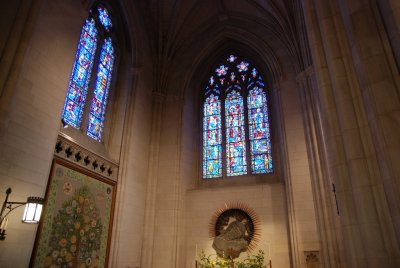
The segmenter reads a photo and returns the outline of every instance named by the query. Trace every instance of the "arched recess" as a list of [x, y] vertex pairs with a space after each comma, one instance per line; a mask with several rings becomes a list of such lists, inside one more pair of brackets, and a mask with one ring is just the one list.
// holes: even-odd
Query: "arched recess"
[[[119, 15], [124, 9], [120, 3], [105, 1], [90, 1], [86, 2], [87, 18], [93, 10], [100, 6], [104, 7], [109, 13], [113, 24], [109, 34], [113, 44], [115, 57], [108, 97], [107, 104], [105, 108], [105, 122], [100, 140], [89, 138], [86, 134], [86, 129], [88, 124], [89, 110], [92, 101], [98, 66], [94, 64], [92, 72], [90, 87], [86, 99], [86, 104], [84, 108], [85, 117], [83, 121], [84, 123], [76, 129], [71, 127], [65, 128], [60, 127], [60, 133], [68, 138], [73, 140], [79, 144], [92, 151], [115, 162], [119, 162], [125, 116], [128, 103], [128, 97], [132, 88], [130, 85], [133, 80], [130, 76], [130, 71], [134, 63], [135, 58], [133, 57], [132, 42], [130, 31], [126, 27], [128, 20], [123, 16]], [[96, 51], [98, 58], [103, 42], [101, 39]]]
[[[86, 12], [99, 3], [105, 5], [113, 17], [113, 25], [116, 29], [115, 38], [118, 45], [118, 56], [114, 71], [113, 83], [107, 109], [107, 119], [104, 132], [107, 137], [101, 143], [87, 137], [83, 134], [70, 129], [60, 129], [61, 133], [70, 137], [79, 144], [90, 150], [103, 158], [110, 160], [118, 165], [118, 170], [113, 170], [117, 175], [117, 192], [114, 209], [112, 234], [110, 244], [109, 267], [133, 267], [140, 266], [140, 259], [142, 243], [142, 231], [144, 227], [144, 217], [132, 216], [144, 211], [146, 184], [141, 179], [147, 175], [147, 170], [142, 168], [147, 165], [134, 160], [139, 159], [148, 159], [148, 148], [144, 146], [143, 150], [137, 150], [137, 137], [150, 136], [150, 133], [144, 133], [149, 129], [150, 121], [142, 119], [151, 114], [151, 96], [147, 99], [140, 98], [140, 102], [150, 110], [143, 112], [137, 112], [137, 95], [143, 96], [150, 86], [139, 88], [138, 84], [143, 82], [143, 74], [147, 68], [143, 63], [150, 62], [147, 57], [150, 53], [146, 50], [147, 38], [143, 21], [137, 8], [132, 1], [85, 1]], [[131, 254], [124, 254], [126, 248], [130, 249]], [[136, 205], [132, 214], [132, 204]], [[133, 229], [138, 232], [126, 232]], [[85, 10], [80, 11], [85, 14]], [[141, 143], [146, 144], [146, 140]], [[131, 257], [136, 255], [136, 259]]]
[[[197, 58], [201, 58], [194, 65], [198, 67], [193, 69], [185, 85], [183, 110], [182, 135], [182, 143], [189, 143], [196, 153], [192, 166], [196, 167], [191, 176], [184, 176], [185, 179], [190, 177], [190, 181], [186, 181], [188, 188], [206, 187], [214, 187], [217, 185], [232, 185], [232, 183], [239, 183], [250, 184], [258, 182], [261, 180], [278, 181], [283, 179], [282, 172], [282, 144], [283, 140], [280, 136], [281, 131], [281, 127], [279, 115], [279, 102], [277, 94], [273, 89], [278, 87], [281, 75], [281, 67], [272, 49], [260, 55], [261, 50], [258, 46], [254, 49], [240, 41], [232, 39], [233, 38], [225, 36], [205, 49]], [[201, 179], [201, 153], [202, 148], [201, 141], [201, 130], [200, 125], [202, 98], [202, 93], [210, 71], [219, 60], [223, 59], [232, 53], [251, 60], [263, 76], [270, 95], [269, 105], [271, 106], [271, 129], [274, 160], [274, 170], [273, 174], [256, 175], [247, 175], [246, 178], [234, 178], [230, 181], [225, 179], [220, 179], [211, 183], [208, 183]], [[187, 148], [189, 145], [182, 144], [182, 148]]]
[[[206, 22], [205, 28], [199, 27], [199, 32], [193, 31], [187, 40], [174, 40], [175, 50], [171, 48], [159, 59], [169, 70], [163, 70], [165, 75], [162, 82], [166, 86], [158, 89], [161, 97], [160, 106], [160, 122], [156, 122], [161, 139], [157, 145], [167, 152], [160, 152], [154, 169], [154, 182], [155, 188], [152, 192], [154, 199], [154, 212], [149, 213], [149, 230], [145, 235], [149, 237], [142, 250], [146, 260], [144, 264], [160, 262], [158, 257], [150, 256], [161, 247], [154, 241], [169, 238], [171, 249], [163, 252], [168, 258], [166, 267], [189, 267], [189, 251], [197, 240], [205, 237], [193, 237], [193, 231], [197, 231], [191, 222], [187, 223], [188, 213], [194, 214], [202, 204], [192, 202], [192, 193], [204, 195], [200, 202], [209, 204], [213, 201], [207, 194], [214, 196], [222, 189], [228, 190], [235, 186], [238, 191], [253, 187], [257, 188], [256, 193], [266, 196], [258, 191], [262, 188], [281, 193], [278, 199], [273, 196], [266, 202], [257, 202], [261, 206], [267, 203], [276, 206], [280, 206], [281, 218], [278, 225], [286, 228], [282, 233], [286, 240], [296, 241], [299, 237], [294, 231], [296, 222], [286, 206], [286, 201], [290, 199], [285, 185], [281, 183], [270, 183], [255, 177], [247, 177], [248, 180], [235, 180], [231, 183], [221, 183], [200, 185], [201, 164], [200, 155], [200, 94], [211, 67], [219, 60], [234, 50], [244, 57], [251, 59], [263, 75], [271, 91], [271, 100], [274, 147], [278, 151], [279, 167], [280, 176], [275, 177], [275, 182], [290, 176], [286, 173], [288, 169], [287, 142], [283, 128], [283, 115], [280, 101], [282, 77], [285, 79], [285, 92], [291, 92], [295, 101], [296, 87], [293, 70], [289, 79], [285, 76], [293, 63], [292, 55], [281, 39], [275, 40], [269, 28], [266, 35], [255, 31], [248, 22], [221, 18], [217, 26], [214, 21]], [[171, 211], [174, 212], [169, 222], [155, 231], [154, 220], [165, 215]], [[300, 255], [299, 251], [292, 247], [287, 252]], [[227, 198], [239, 199], [244, 197], [223, 195]], [[267, 210], [263, 207], [258, 207], [264, 214]], [[290, 262], [292, 255], [284, 261]], [[265, 225], [274, 226], [267, 221]], [[298, 119], [297, 126], [302, 123]], [[256, 187], [264, 183], [263, 187]]]
[[[292, 176], [291, 171], [296, 169], [295, 162], [289, 163], [288, 143], [300, 142], [303, 146], [305, 142], [300, 136], [298, 140], [291, 129], [290, 141], [287, 135], [288, 120], [294, 120], [299, 132], [303, 131], [301, 119], [296, 118], [290, 109], [284, 108], [281, 99], [295, 103], [296, 107], [300, 106], [296, 90], [298, 86], [295, 81], [295, 71], [289, 69], [296, 64], [290, 56], [290, 52], [283, 48], [279, 48], [276, 43], [269, 43], [248, 32], [235, 29], [236, 33], [232, 32], [217, 31], [216, 40], [201, 42], [198, 46], [205, 45], [192, 55], [196, 55], [193, 66], [197, 66], [186, 76], [184, 87], [181, 129], [181, 179], [185, 188], [212, 194], [213, 190], [218, 191], [218, 189], [267, 183], [267, 188], [272, 187], [262, 178], [254, 176], [245, 176], [238, 178], [209, 182], [203, 182], [201, 178], [201, 139], [200, 118], [201, 92], [211, 67], [220, 59], [225, 57], [230, 53], [236, 53], [253, 61], [265, 78], [267, 86], [270, 90], [272, 142], [277, 166], [275, 176], [271, 181], [285, 183], [282, 188], [284, 192], [285, 222], [282, 226], [287, 226], [286, 234], [290, 244], [289, 248], [290, 264], [297, 265], [303, 261], [302, 250], [308, 246], [303, 241], [302, 234], [305, 225], [314, 227], [314, 212], [312, 208], [307, 212], [310, 216], [310, 222], [300, 222], [297, 215], [299, 209], [294, 203], [301, 198], [301, 194], [292, 184], [300, 185], [299, 183], [303, 178], [296, 174]], [[304, 180], [304, 187], [311, 196], [309, 180]], [[318, 239], [314, 239], [311, 247], [318, 249]], [[270, 204], [277, 205], [281, 201], [275, 200], [269, 200]], [[301, 158], [306, 159], [306, 153], [302, 152]], [[308, 169], [307, 163], [303, 168]], [[316, 228], [314, 234], [318, 234]]]
[[[196, 57], [193, 64], [193, 68], [185, 81], [183, 97], [181, 132], [181, 158], [180, 162], [181, 180], [185, 190], [189, 190], [184, 197], [186, 210], [181, 212], [182, 215], [194, 211], [201, 210], [193, 201], [195, 195], [197, 201], [202, 195], [208, 209], [210, 202], [215, 202], [214, 205], [218, 206], [218, 193], [224, 192], [237, 191], [237, 197], [229, 194], [223, 194], [224, 202], [243, 202], [246, 195], [258, 194], [268, 196], [265, 200], [258, 200], [256, 204], [252, 204], [259, 213], [263, 215], [264, 243], [276, 243], [275, 238], [270, 233], [270, 226], [285, 226], [282, 236], [289, 242], [288, 222], [289, 218], [286, 206], [286, 196], [284, 182], [286, 168], [285, 141], [282, 129], [281, 106], [279, 102], [279, 90], [282, 73], [282, 67], [274, 49], [254, 36], [246, 39], [246, 36], [236, 36], [232, 33], [220, 33], [215, 41], [211, 42], [198, 53], [195, 53]], [[232, 177], [213, 180], [202, 180], [202, 163], [201, 152], [202, 148], [201, 135], [201, 120], [202, 92], [209, 77], [210, 72], [215, 65], [231, 54], [235, 54], [252, 61], [264, 78], [265, 82], [270, 94], [269, 103], [271, 107], [271, 131], [274, 160], [274, 174], [245, 175], [238, 177]], [[185, 233], [181, 232], [182, 242], [188, 248], [194, 244], [198, 244], [201, 249], [209, 250], [209, 243], [203, 240], [203, 237], [195, 235], [189, 239], [185, 238]], [[282, 217], [279, 223], [273, 221], [264, 206], [281, 207]], [[280, 193], [278, 198], [262, 192], [261, 188]], [[186, 236], [197, 228], [203, 228], [200, 226], [190, 226], [186, 223]], [[290, 262], [290, 247], [287, 243], [283, 248], [287, 247], [287, 257], [285, 261]], [[260, 247], [268, 250], [265, 244]], [[190, 257], [186, 257], [187, 266]], [[198, 222], [204, 220], [199, 218]], [[180, 217], [184, 221], [185, 217]]]

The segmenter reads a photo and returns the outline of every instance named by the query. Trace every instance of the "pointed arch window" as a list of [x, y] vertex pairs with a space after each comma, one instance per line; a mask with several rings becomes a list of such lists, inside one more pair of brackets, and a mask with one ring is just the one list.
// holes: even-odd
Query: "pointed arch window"
[[211, 94], [206, 100], [204, 104], [203, 131], [203, 173], [207, 175], [209, 178], [222, 176], [222, 144], [221, 121], [221, 103], [218, 97]]
[[203, 111], [202, 116], [203, 120], [203, 178], [212, 178], [253, 174], [264, 174], [273, 173], [273, 168], [268, 99], [268, 93], [262, 76], [249, 60], [240, 58], [235, 55], [231, 55], [213, 69], [203, 92]]
[[[115, 60], [115, 54], [114, 41], [111, 34], [112, 26], [112, 22], [108, 10], [102, 6], [98, 6], [90, 15], [83, 25], [79, 41], [69, 84], [62, 114], [62, 120], [67, 124], [79, 129], [86, 125], [86, 135], [100, 142], [101, 140], [104, 124], [107, 105], [107, 99], [109, 94], [111, 81], [113, 76], [113, 72]], [[92, 75], [94, 66], [98, 67], [95, 70], [96, 74]], [[91, 96], [90, 102], [86, 100], [88, 95]], [[88, 111], [85, 111], [87, 105], [89, 107]], [[100, 46], [100, 50], [98, 52], [98, 46]]]
[[91, 74], [95, 54], [97, 45], [98, 32], [96, 28], [94, 19], [87, 19], [83, 27], [80, 38], [69, 84], [62, 117], [66, 123], [76, 128], [79, 128], [81, 124], [83, 111]]
[[244, 113], [243, 99], [239, 92], [234, 90], [227, 94], [225, 101], [225, 118], [226, 140], [226, 172], [228, 176], [242, 175], [246, 174], [247, 170], [246, 151], [246, 141]]
[[97, 79], [95, 84], [93, 97], [91, 101], [88, 124], [87, 129], [87, 135], [97, 140], [101, 140], [101, 135], [103, 128], [107, 100], [112, 74], [114, 59], [114, 51], [112, 43], [111, 38], [107, 38], [104, 43], [101, 50], [99, 63], [98, 66]]

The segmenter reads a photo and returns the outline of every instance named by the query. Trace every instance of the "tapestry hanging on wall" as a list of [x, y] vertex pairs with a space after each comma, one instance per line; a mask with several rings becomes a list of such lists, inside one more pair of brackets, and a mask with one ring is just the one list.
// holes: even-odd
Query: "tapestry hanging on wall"
[[35, 246], [31, 260], [31, 267], [107, 267], [109, 243], [111, 239], [112, 218], [116, 188], [116, 183], [103, 178], [98, 175], [77, 167], [60, 159], [54, 159], [52, 167], [49, 182], [47, 186], [45, 208], [36, 238]]

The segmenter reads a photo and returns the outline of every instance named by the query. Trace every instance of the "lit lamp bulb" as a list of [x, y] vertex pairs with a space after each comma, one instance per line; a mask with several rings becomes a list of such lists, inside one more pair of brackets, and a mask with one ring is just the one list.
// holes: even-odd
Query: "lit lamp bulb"
[[39, 222], [42, 210], [44, 199], [39, 197], [28, 197], [23, 216], [22, 221], [24, 223], [37, 223]]

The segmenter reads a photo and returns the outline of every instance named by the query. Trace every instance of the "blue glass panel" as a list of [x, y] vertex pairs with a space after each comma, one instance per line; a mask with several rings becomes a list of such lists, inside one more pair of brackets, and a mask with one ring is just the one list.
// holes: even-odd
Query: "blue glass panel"
[[216, 72], [218, 76], [221, 76], [226, 75], [228, 68], [227, 66], [223, 65], [222, 65], [216, 69]]
[[256, 139], [258, 140], [254, 140], [251, 145], [252, 153], [257, 154], [263, 154], [268, 152], [269, 148], [268, 149], [268, 144], [267, 139]]
[[256, 77], [258, 72], [257, 72], [256, 68], [253, 68], [251, 73], [254, 79]]
[[95, 27], [95, 23], [93, 19], [88, 19], [85, 23], [82, 29], [78, 46], [72, 71], [62, 115], [63, 120], [68, 124], [76, 128], [81, 127], [82, 116], [89, 82], [93, 64], [94, 56], [97, 45], [97, 31]]
[[236, 77], [234, 72], [231, 72], [230, 79], [232, 82], [236, 80], [235, 79]]
[[258, 155], [254, 155], [254, 157], [252, 160], [252, 172], [257, 174], [262, 173], [266, 173], [266, 169], [268, 174], [273, 171], [272, 160], [272, 159], [271, 155], [264, 154], [260, 154]]
[[214, 77], [212, 75], [209, 80], [209, 83], [212, 87], [214, 85], [215, 81]]
[[222, 177], [222, 148], [221, 125], [221, 105], [220, 101], [217, 96], [212, 95], [208, 97], [204, 103], [203, 110], [203, 178], [207, 178]]
[[111, 19], [110, 18], [108, 12], [105, 8], [99, 7], [98, 6], [99, 18], [99, 19], [102, 25], [108, 30], [112, 27]]
[[227, 59], [227, 61], [232, 63], [233, 62], [237, 59], [237, 57], [233, 55], [230, 55]]
[[248, 70], [249, 63], [245, 62], [246, 61], [241, 61], [240, 64], [237, 65], [238, 71], [240, 72], [244, 72]]
[[243, 99], [237, 91], [233, 91], [226, 96], [225, 105], [225, 112], [226, 132], [226, 136], [227, 174], [229, 176], [242, 175], [247, 173], [246, 148], [245, 139], [244, 118], [244, 114]]
[[97, 78], [95, 86], [93, 98], [92, 98], [90, 107], [89, 118], [87, 129], [87, 135], [96, 140], [100, 142], [103, 129], [105, 113], [107, 104], [107, 99], [111, 80], [114, 61], [114, 50], [111, 39], [109, 38], [105, 40], [105, 41], [101, 49], [100, 58], [98, 67]]
[[267, 102], [267, 95], [260, 87], [255, 87], [249, 92], [248, 99], [249, 136], [250, 144], [251, 165], [253, 173], [269, 173], [273, 172], [271, 143], [270, 139], [269, 120]]

